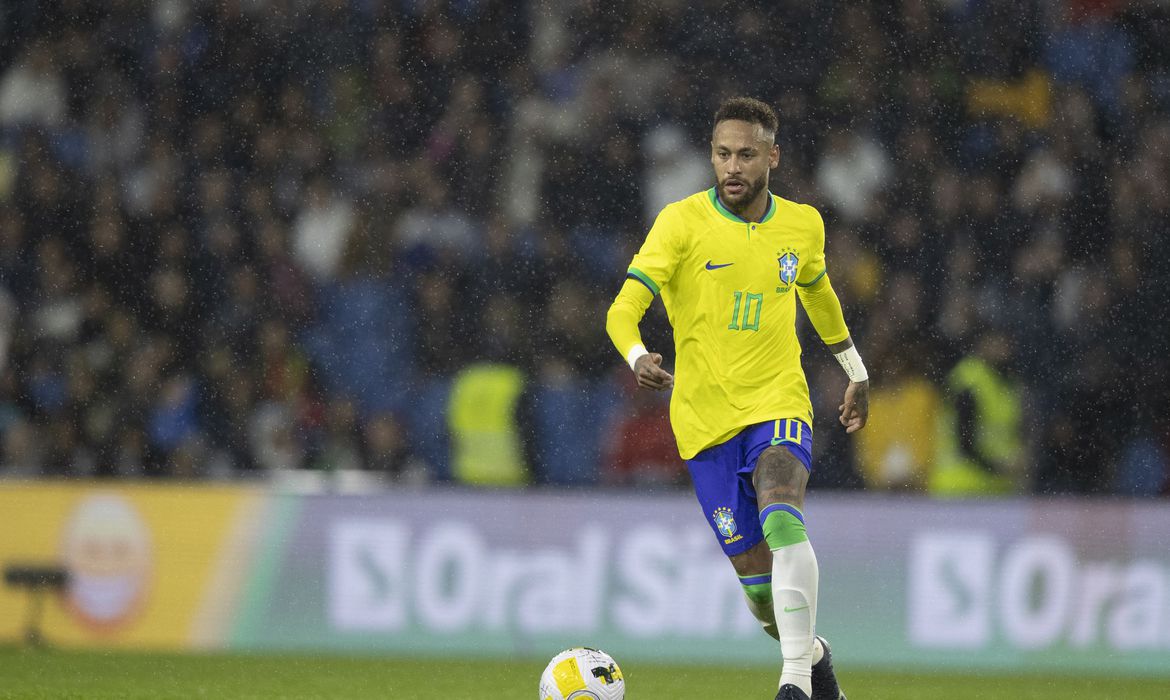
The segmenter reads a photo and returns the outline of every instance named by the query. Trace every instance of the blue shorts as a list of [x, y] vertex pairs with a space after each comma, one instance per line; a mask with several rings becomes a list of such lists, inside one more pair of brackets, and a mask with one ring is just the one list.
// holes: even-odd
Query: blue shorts
[[692, 478], [696, 495], [706, 518], [716, 535], [725, 554], [729, 557], [747, 551], [763, 539], [756, 493], [751, 479], [759, 456], [767, 447], [783, 445], [811, 472], [812, 431], [808, 425], [797, 419], [781, 419], [749, 426], [725, 442], [704, 450], [686, 462]]

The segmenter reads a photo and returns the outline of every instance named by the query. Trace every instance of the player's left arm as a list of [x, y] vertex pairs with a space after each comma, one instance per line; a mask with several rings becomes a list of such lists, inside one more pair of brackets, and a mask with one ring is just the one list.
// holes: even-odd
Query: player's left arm
[[797, 289], [802, 305], [822, 340], [850, 378], [841, 406], [839, 420], [849, 434], [864, 428], [868, 418], [868, 374], [846, 326], [840, 301], [832, 287], [827, 275], [823, 271], [816, 280], [806, 286], [798, 285]]
[[796, 284], [800, 301], [818, 334], [850, 378], [841, 406], [839, 420], [849, 434], [855, 432], [866, 426], [868, 418], [868, 374], [848, 330], [840, 302], [829, 280], [824, 253], [824, 223], [817, 211], [808, 207], [817, 216], [816, 236], [812, 246], [812, 253], [801, 268]]
[[[830, 351], [850, 376], [850, 381], [839, 409], [840, 413], [839, 420], [849, 434], [855, 432], [865, 427], [868, 420], [869, 403], [868, 396], [869, 383], [867, 374], [851, 338], [847, 338], [839, 343], [828, 345]], [[851, 372], [859, 368], [861, 372], [856, 375]]]

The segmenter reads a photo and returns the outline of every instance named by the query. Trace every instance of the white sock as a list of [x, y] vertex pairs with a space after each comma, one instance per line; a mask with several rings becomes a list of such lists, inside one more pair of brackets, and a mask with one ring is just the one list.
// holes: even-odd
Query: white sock
[[811, 670], [814, 654], [816, 608], [819, 571], [815, 555], [810, 542], [806, 540], [773, 550], [772, 590], [774, 609], [783, 659], [783, 665], [779, 685], [792, 684], [811, 696]]
[[[745, 599], [752, 614], [761, 624], [765, 632], [779, 642], [779, 634], [774, 613], [773, 603], [758, 604], [750, 598]], [[819, 638], [814, 637], [814, 642], [812, 660], [812, 666], [818, 665], [824, 656], [824, 648]]]

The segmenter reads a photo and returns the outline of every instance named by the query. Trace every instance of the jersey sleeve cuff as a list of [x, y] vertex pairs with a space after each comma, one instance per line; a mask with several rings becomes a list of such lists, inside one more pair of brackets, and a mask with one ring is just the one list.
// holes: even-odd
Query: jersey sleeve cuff
[[636, 361], [643, 355], [649, 354], [646, 348], [640, 343], [634, 346], [627, 354], [626, 359], [628, 364], [632, 370], [635, 369]]

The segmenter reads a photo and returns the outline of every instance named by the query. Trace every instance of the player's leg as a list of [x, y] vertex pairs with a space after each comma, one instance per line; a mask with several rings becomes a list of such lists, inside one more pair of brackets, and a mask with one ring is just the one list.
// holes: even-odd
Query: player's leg
[[699, 504], [724, 553], [728, 557], [739, 576], [749, 608], [768, 634], [778, 639], [772, 607], [771, 579], [772, 575], [772, 555], [765, 542], [759, 519], [759, 511], [752, 486], [750, 470], [745, 467], [744, 438], [752, 432], [750, 428], [725, 443], [705, 450], [686, 462]]
[[765, 541], [761, 540], [746, 552], [729, 557], [743, 588], [747, 605], [752, 614], [761, 624], [765, 632], [779, 642], [779, 637], [774, 612], [771, 581], [772, 577], [772, 554]]
[[[779, 635], [775, 618], [771, 584], [773, 556], [766, 540], [762, 540], [746, 552], [729, 558], [739, 578], [744, 590], [749, 609], [767, 634], [779, 641]], [[816, 671], [826, 651], [820, 637], [815, 637], [812, 662], [814, 667], [814, 679], [817, 675]]]
[[[801, 642], [781, 645], [786, 669], [800, 669], [806, 660], [790, 658], [810, 644], [803, 631], [810, 629], [815, 634], [819, 570], [803, 524], [803, 498], [811, 463], [812, 435], [807, 425], [797, 420], [778, 420], [755, 426], [745, 433], [745, 462], [741, 476], [751, 490], [752, 501], [757, 502], [765, 543], [760, 547], [769, 549], [761, 563], [762, 552], [752, 552], [742, 560], [760, 571], [760, 566], [773, 565], [772, 586], [775, 591], [773, 610], [777, 617], [777, 631], [781, 641], [786, 639], [785, 621], [793, 634], [801, 631]], [[812, 700], [843, 700], [833, 669], [828, 646], [820, 637], [811, 638], [811, 657]], [[777, 602], [784, 595], [792, 596], [807, 591], [802, 597], [809, 602], [807, 611], [784, 612], [784, 608], [801, 608], [803, 603], [784, 606]], [[806, 614], [807, 626], [795, 625]], [[785, 545], [786, 538], [795, 541]], [[782, 677], [782, 685], [790, 681]]]
[[[725, 443], [705, 450], [687, 461], [697, 499], [707, 521], [717, 538], [721, 547], [741, 576], [752, 612], [771, 634], [776, 627], [772, 599], [773, 553], [766, 542], [759, 515], [759, 506], [752, 483], [758, 455], [773, 439], [773, 422], [751, 427]], [[811, 448], [811, 441], [806, 432], [804, 442]], [[815, 661], [819, 660], [821, 650], [817, 647]], [[749, 443], [758, 446], [752, 450], [747, 447]], [[774, 636], [781, 638], [778, 630]]]
[[779, 685], [793, 684], [807, 694], [812, 693], [811, 672], [813, 656], [819, 571], [815, 555], [808, 539], [803, 516], [804, 495], [809, 473], [804, 464], [784, 446], [771, 446], [762, 451], [756, 462], [753, 478], [760, 510], [760, 519], [765, 539], [772, 554], [772, 580], [773, 602], [784, 662]]

